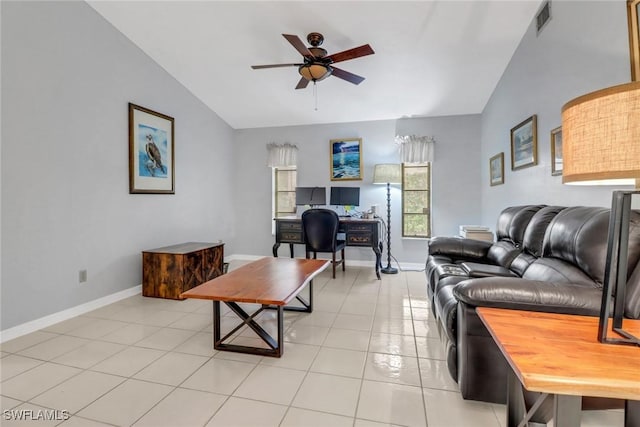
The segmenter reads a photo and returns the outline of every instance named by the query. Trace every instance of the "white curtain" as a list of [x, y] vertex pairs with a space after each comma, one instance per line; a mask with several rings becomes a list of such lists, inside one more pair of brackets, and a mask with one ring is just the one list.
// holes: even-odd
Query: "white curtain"
[[434, 152], [435, 138], [428, 136], [414, 136], [416, 135], [402, 136], [399, 135], [394, 138], [399, 147], [400, 158], [403, 163], [422, 163], [433, 162], [434, 158]]
[[298, 149], [296, 145], [287, 143], [283, 144], [269, 143], [267, 146], [268, 153], [267, 166], [272, 168], [279, 167], [295, 167], [297, 164], [297, 155]]

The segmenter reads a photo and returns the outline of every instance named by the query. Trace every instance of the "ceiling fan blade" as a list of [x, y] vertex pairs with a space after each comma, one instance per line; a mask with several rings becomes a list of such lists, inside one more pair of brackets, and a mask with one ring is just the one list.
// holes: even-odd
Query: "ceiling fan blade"
[[295, 88], [296, 89], [302, 89], [306, 88], [309, 83], [309, 80], [305, 79], [307, 78], [302, 77]]
[[326, 56], [324, 59], [330, 59], [334, 63], [348, 60], [357, 58], [363, 56], [369, 55], [375, 53], [369, 44], [367, 44], [358, 47]]
[[347, 81], [357, 85], [366, 79], [360, 76], [338, 68], [332, 66], [333, 71], [331, 75]]
[[282, 34], [296, 50], [306, 58], [313, 59], [315, 58], [299, 37], [295, 35]]
[[301, 63], [292, 63], [288, 64], [279, 64], [259, 65], [252, 65], [250, 68], [255, 69], [276, 68], [281, 67], [299, 66], [304, 65]]

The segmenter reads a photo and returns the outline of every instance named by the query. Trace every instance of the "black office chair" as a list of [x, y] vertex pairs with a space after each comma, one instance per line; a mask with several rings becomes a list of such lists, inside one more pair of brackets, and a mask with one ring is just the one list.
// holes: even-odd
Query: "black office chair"
[[[339, 221], [339, 217], [334, 211], [327, 209], [311, 209], [303, 212], [302, 217], [303, 232], [305, 237], [306, 251], [306, 259], [310, 258], [310, 253], [313, 252], [313, 258], [316, 259], [318, 252], [332, 253], [333, 278], [335, 278], [336, 266], [342, 263], [342, 270], [345, 271], [345, 260], [344, 249], [347, 243], [343, 240], [337, 240]], [[341, 251], [341, 260], [336, 263], [336, 252]]]

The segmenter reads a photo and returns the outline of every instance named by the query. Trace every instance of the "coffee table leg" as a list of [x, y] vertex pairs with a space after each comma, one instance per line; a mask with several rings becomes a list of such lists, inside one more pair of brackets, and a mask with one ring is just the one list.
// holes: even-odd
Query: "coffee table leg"
[[283, 355], [284, 351], [283, 338], [284, 340], [284, 328], [283, 324], [284, 316], [284, 306], [278, 306], [277, 311], [277, 342], [276, 357], [280, 357]]
[[[254, 320], [254, 317], [263, 311], [265, 307], [260, 308], [251, 314], [244, 311], [237, 303], [225, 301], [225, 304], [243, 321], [223, 337], [221, 337], [221, 320], [220, 301], [213, 301], [214, 321], [213, 333], [214, 341], [214, 349], [224, 351], [230, 351], [257, 355], [274, 357], [278, 357], [282, 354], [283, 340], [284, 335], [283, 330], [283, 306], [277, 306], [278, 314], [277, 321], [278, 335], [276, 340], [268, 332]], [[245, 325], [254, 331], [270, 348], [247, 346], [225, 343], [226, 340], [232, 338], [234, 333], [239, 329]]]
[[213, 301], [213, 336], [214, 350], [220, 342], [221, 334], [221, 318], [220, 301]]
[[626, 400], [625, 405], [625, 427], [640, 427], [640, 401], [636, 401]]
[[509, 367], [507, 390], [508, 395], [507, 398], [507, 427], [517, 427], [525, 416], [527, 411], [525, 402], [521, 392], [521, 385], [519, 380]]
[[[536, 393], [525, 398], [525, 394], [530, 392], [526, 391], [511, 368], [509, 370], [507, 381], [507, 412], [506, 416], [507, 420], [507, 427], [520, 427], [524, 426], [533, 427], [545, 427], [547, 424], [547, 420], [551, 415], [551, 395], [544, 393]], [[561, 425], [555, 424], [558, 427], [562, 427]], [[526, 401], [533, 402], [529, 404]]]
[[554, 426], [559, 427], [579, 427], [581, 422], [581, 412], [582, 398], [581, 396], [559, 395], [554, 395]]

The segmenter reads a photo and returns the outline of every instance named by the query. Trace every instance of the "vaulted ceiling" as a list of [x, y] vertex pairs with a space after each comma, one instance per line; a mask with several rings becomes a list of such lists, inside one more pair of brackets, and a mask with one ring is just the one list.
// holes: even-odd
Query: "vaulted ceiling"
[[[450, 1], [87, 1], [93, 8], [235, 129], [245, 128], [392, 119], [404, 117], [435, 116], [481, 113], [495, 87], [540, 5], [540, 0], [494, 0]], [[376, 54], [339, 63], [338, 67], [366, 78], [360, 85], [354, 85], [333, 76], [317, 83], [300, 90], [294, 89], [300, 78], [296, 67], [253, 70], [250, 65], [301, 62], [302, 57], [281, 34], [295, 34], [306, 43], [306, 35], [312, 31], [324, 34], [323, 47], [331, 54], [369, 43]]]

